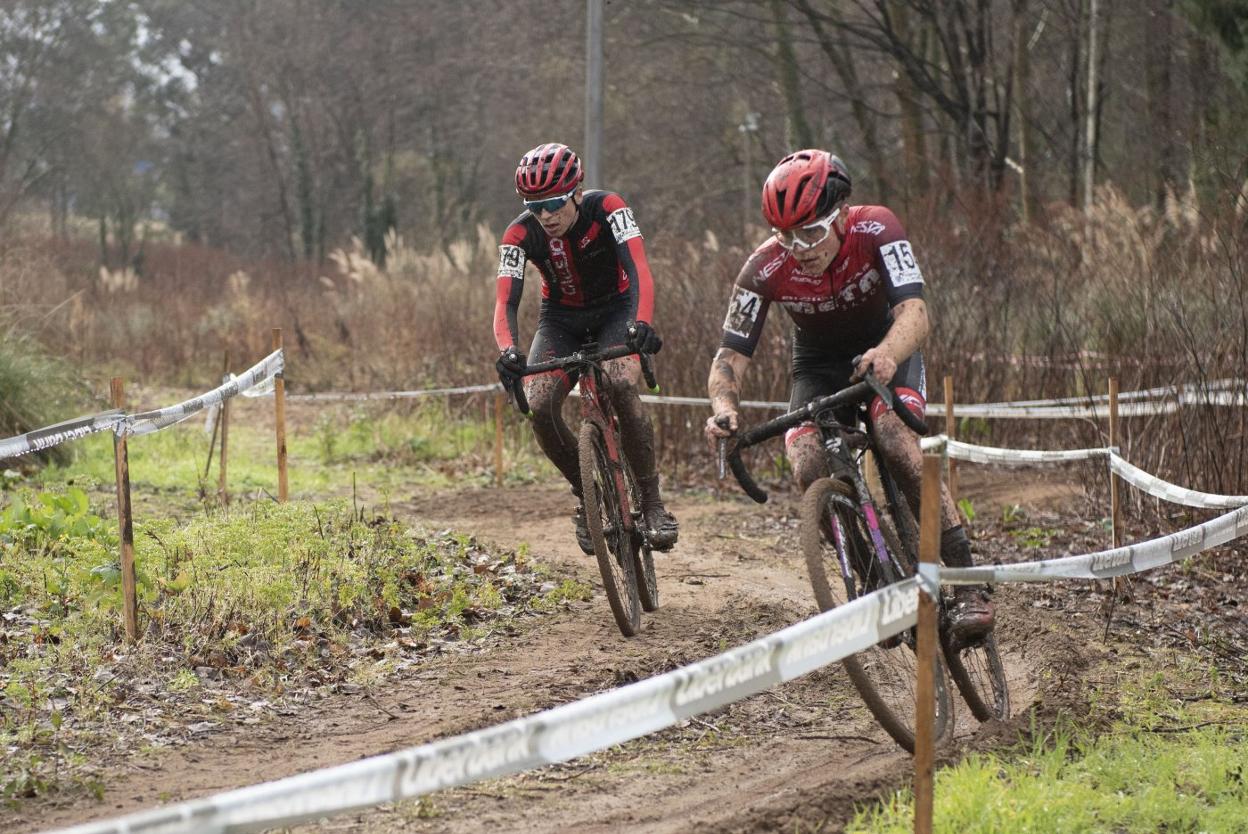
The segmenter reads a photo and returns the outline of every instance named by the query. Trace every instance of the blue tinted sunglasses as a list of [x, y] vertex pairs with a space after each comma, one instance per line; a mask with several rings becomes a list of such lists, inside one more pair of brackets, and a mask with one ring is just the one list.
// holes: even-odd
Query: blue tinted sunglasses
[[525, 207], [536, 216], [543, 212], [553, 213], [561, 209], [571, 198], [574, 192], [570, 192], [564, 195], [540, 200], [524, 201]]

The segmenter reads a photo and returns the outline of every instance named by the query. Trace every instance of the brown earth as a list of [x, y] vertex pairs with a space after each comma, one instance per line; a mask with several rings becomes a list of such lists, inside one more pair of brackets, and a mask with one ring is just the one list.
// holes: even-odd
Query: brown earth
[[[108, 765], [103, 800], [35, 801], [0, 819], [4, 831], [30, 831], [106, 817], [359, 759], [505, 721], [653, 675], [748, 641], [815, 613], [797, 544], [796, 504], [781, 494], [761, 508], [732, 493], [685, 492], [669, 499], [682, 524], [681, 543], [659, 561], [661, 605], [633, 640], [620, 637], [603, 598], [595, 562], [581, 554], [572, 537], [568, 492], [544, 486], [420, 494], [392, 509], [415, 523], [471, 532], [483, 541], [513, 548], [522, 542], [558, 572], [595, 585], [595, 598], [551, 615], [507, 641], [492, 641], [478, 651], [432, 658], [418, 673], [360, 695], [329, 694], [277, 722], [229, 729], [179, 748]], [[300, 828], [339, 831], [673, 831], [838, 830], [861, 803], [908, 783], [911, 762], [874, 723], [839, 668], [834, 666], [646, 738], [560, 765]], [[1094, 605], [1008, 586], [997, 590], [1000, 630], [1016, 715], [1035, 705], [1076, 701], [1081, 672], [1104, 653], [1093, 644], [1101, 625]], [[1080, 503], [1083, 490], [1060, 476], [1027, 477], [967, 468], [962, 473], [963, 493], [994, 516], [1012, 502], [1055, 513]], [[1018, 737], [1013, 727], [979, 727], [962, 706], [955, 750], [1000, 745]]]

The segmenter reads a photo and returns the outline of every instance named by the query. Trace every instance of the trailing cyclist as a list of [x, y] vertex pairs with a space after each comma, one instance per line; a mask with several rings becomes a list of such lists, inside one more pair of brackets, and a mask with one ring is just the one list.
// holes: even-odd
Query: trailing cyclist
[[[632, 211], [617, 193], [582, 188], [583, 172], [579, 157], [565, 145], [547, 142], [524, 154], [515, 172], [515, 187], [526, 210], [508, 226], [501, 241], [493, 332], [500, 352], [495, 368], [506, 388], [520, 381], [528, 361], [518, 346], [517, 312], [523, 288], [526, 261], [534, 264], [542, 276], [542, 299], [537, 329], [528, 354], [535, 363], [572, 353], [590, 341], [604, 347], [627, 344], [640, 352], [657, 353], [663, 344], [652, 325], [653, 285], [642, 237]], [[607, 388], [618, 415], [625, 455], [638, 478], [643, 516], [652, 548], [669, 550], [678, 539], [677, 521], [663, 506], [656, 467], [652, 424], [644, 412], [636, 389], [641, 370], [636, 355], [606, 362]], [[534, 416], [533, 428], [541, 449], [569, 482], [578, 500], [574, 520], [579, 547], [587, 554], [594, 554], [581, 495], [577, 441], [562, 417], [562, 405], [576, 380], [560, 371], [530, 376], [522, 383]], [[635, 334], [629, 338], [628, 322], [635, 321]]]
[[[870, 368], [881, 382], [893, 384], [900, 399], [921, 419], [926, 407], [925, 371], [921, 349], [929, 331], [922, 274], [898, 218], [885, 206], [850, 206], [851, 180], [842, 160], [824, 150], [801, 150], [782, 159], [769, 175], [762, 191], [762, 212], [775, 233], [750, 256], [736, 279], [723, 328], [722, 342], [710, 369], [708, 388], [714, 414], [705, 424], [708, 440], [729, 437], [737, 431], [741, 379], [756, 348], [771, 302], [784, 306], [796, 326], [790, 380], [790, 409], [795, 409], [820, 396], [837, 392]], [[899, 483], [917, 517], [922, 458], [918, 437], [876, 396], [869, 408], [883, 462]], [[785, 434], [786, 453], [802, 490], [828, 474], [815, 425], [803, 424]], [[995, 610], [982, 589], [964, 586], [958, 588], [951, 623], [955, 635], [966, 641], [992, 631]], [[941, 485], [942, 562], [952, 567], [972, 566], [970, 545], [948, 490]]]

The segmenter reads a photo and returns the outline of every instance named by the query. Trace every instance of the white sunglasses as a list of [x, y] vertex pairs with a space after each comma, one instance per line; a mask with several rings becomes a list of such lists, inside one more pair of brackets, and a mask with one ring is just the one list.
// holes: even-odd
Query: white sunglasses
[[826, 217], [813, 223], [790, 230], [784, 230], [772, 229], [778, 243], [788, 251], [804, 251], [815, 247], [824, 242], [830, 234], [832, 225], [841, 212], [840, 206]]

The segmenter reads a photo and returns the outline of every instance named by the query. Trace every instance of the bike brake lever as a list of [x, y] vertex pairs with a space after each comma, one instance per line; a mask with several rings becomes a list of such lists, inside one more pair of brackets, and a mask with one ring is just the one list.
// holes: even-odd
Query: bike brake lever
[[[729, 438], [723, 437], [717, 438], [717, 472], [719, 480], [724, 480], [726, 473], [727, 442]], [[716, 418], [716, 425], [726, 430], [730, 425], [730, 419], [726, 416]]]

